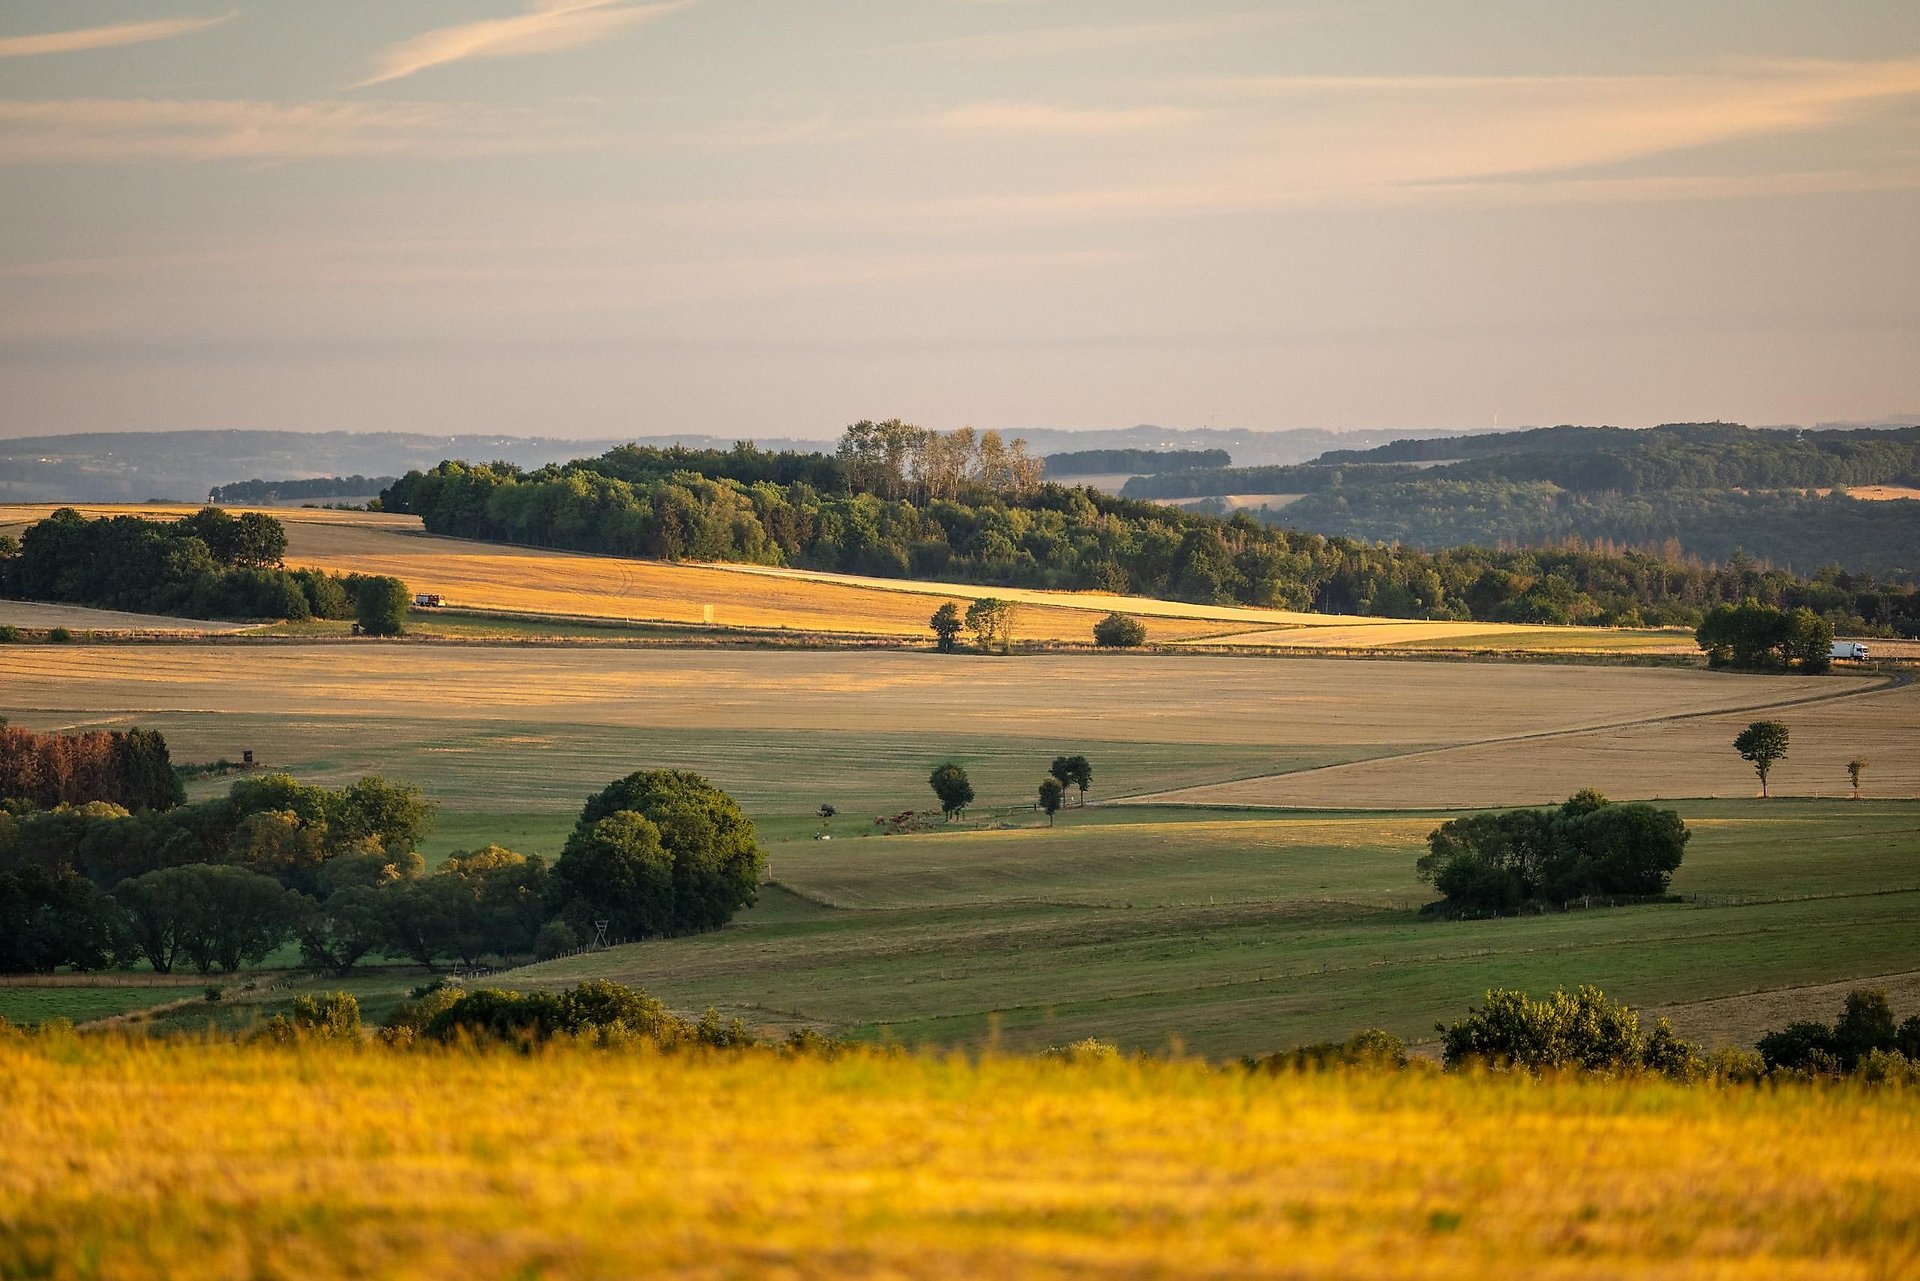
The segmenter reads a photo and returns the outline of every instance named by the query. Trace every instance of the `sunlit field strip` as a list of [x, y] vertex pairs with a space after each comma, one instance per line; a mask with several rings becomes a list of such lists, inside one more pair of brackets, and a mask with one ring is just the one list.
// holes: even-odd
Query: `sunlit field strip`
[[564, 1050], [527, 1057], [101, 1040], [1, 1044], [0, 1273], [58, 1278], [424, 1277], [1002, 1277], [1135, 1276], [1896, 1278], [1920, 1267], [1920, 1095], [1854, 1087], [1766, 1089], [1401, 1076], [1256, 1077], [1190, 1063], [855, 1057], [832, 1062]]

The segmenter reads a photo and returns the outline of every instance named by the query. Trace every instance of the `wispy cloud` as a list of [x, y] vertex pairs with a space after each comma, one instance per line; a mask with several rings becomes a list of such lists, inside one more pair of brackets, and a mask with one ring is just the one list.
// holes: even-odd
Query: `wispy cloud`
[[535, 0], [528, 12], [513, 16], [436, 28], [386, 48], [379, 56], [375, 73], [354, 87], [376, 85], [407, 77], [429, 68], [476, 58], [492, 58], [558, 51], [578, 47], [657, 20], [691, 5], [696, 0], [664, 0], [654, 3], [632, 3], [628, 0]]
[[1132, 133], [1162, 130], [1190, 125], [1204, 118], [1205, 113], [1195, 108], [1179, 106], [1155, 106], [1128, 108], [1083, 108], [1040, 102], [996, 101], [969, 104], [937, 113], [921, 122], [946, 130], [969, 133], [1058, 135]]
[[0, 100], [0, 164], [113, 162], [145, 159], [206, 160], [290, 160], [334, 157], [415, 155], [450, 156], [593, 147], [605, 141], [574, 119], [560, 119], [550, 112], [508, 111], [438, 103], [375, 104], [331, 101], [286, 104], [246, 100], [165, 100], [75, 99], [67, 100]]
[[981, 32], [894, 45], [878, 50], [885, 53], [940, 53], [1002, 57], [1037, 57], [1145, 46], [1162, 46], [1176, 42], [1220, 36], [1298, 23], [1306, 17], [1301, 13], [1253, 12], [1138, 22], [1087, 23]]
[[[1677, 73], [1585, 76], [1437, 77], [1291, 77], [1223, 82], [1217, 87], [1228, 94], [1257, 98], [1282, 108], [1274, 118], [1277, 138], [1316, 160], [1328, 177], [1403, 184], [1567, 172], [1737, 141], [1831, 128], [1892, 101], [1920, 95], [1920, 58], [1885, 61], [1748, 61]], [[1312, 123], [1293, 124], [1296, 115], [1309, 116]]]
[[233, 19], [235, 12], [215, 17], [171, 19], [123, 23], [71, 30], [0, 38], [0, 58], [21, 57], [83, 51], [169, 39], [201, 31]]

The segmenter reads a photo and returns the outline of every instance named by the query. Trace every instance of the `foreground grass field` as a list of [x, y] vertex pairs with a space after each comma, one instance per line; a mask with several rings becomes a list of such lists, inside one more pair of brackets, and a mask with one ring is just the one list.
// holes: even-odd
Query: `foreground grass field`
[[1060, 1063], [1004, 1058], [853, 1057], [832, 1061], [556, 1050], [531, 1056], [121, 1041], [0, 1041], [0, 1275], [54, 1278], [459, 1277], [475, 1278], [776, 1277], [1197, 1277], [1478, 1278], [1487, 1276], [1888, 1279], [1920, 1269], [1920, 1095], [1853, 1087], [1693, 1088], [1637, 1082], [1354, 1075], [1267, 1077], [1179, 1062]]

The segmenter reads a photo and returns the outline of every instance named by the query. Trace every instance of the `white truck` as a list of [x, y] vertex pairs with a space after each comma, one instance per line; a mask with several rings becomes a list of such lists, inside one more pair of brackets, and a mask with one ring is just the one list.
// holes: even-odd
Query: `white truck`
[[1863, 643], [1852, 641], [1836, 641], [1831, 644], [1830, 657], [1835, 659], [1866, 660], [1869, 655], [1868, 647]]

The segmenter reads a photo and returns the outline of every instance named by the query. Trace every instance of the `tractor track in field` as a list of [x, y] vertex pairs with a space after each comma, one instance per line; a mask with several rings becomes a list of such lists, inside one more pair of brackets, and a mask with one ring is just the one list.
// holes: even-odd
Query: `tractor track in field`
[[[1240, 783], [1277, 778], [1312, 779], [1387, 763], [1425, 760], [1453, 753], [1514, 744], [1560, 740], [1724, 716], [1746, 714], [1878, 696], [1912, 685], [1917, 678], [1912, 672], [1898, 671], [1879, 675], [1869, 687], [1810, 694], [1747, 704], [1635, 718], [1602, 724], [1518, 733], [1393, 753], [1309, 769], [1254, 775], [1230, 781]], [[1214, 788], [1221, 784], [1204, 784], [1192, 787], [1111, 798], [1095, 803], [1103, 805], [1153, 804], [1221, 806], [1219, 801], [1178, 799], [1185, 795]], [[1236, 801], [1225, 808], [1275, 809], [1351, 808], [1347, 806], [1324, 807], [1298, 804], [1275, 805]]]

